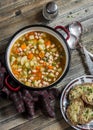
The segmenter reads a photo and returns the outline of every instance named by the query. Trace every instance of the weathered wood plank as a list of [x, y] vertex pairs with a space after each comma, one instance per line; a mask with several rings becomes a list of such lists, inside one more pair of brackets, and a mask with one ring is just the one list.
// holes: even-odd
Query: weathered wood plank
[[[81, 22], [83, 26], [83, 33], [81, 39], [81, 43], [89, 48], [91, 48], [90, 44], [93, 42], [93, 1], [91, 0], [69, 0], [69, 3], [68, 0], [54, 0], [57, 4], [59, 8], [59, 12], [58, 16], [54, 21], [48, 22], [44, 20], [41, 13], [43, 6], [43, 5], [52, 0], [24, 0], [0, 0], [0, 53], [5, 52], [6, 45], [8, 45], [8, 43], [11, 37], [16, 31], [25, 26], [33, 24], [38, 23], [46, 24], [52, 27], [54, 27], [57, 25], [64, 25], [64, 26], [72, 22], [73, 21], [81, 21]], [[28, 121], [22, 114], [18, 114], [14, 106], [12, 101], [3, 99], [1, 97], [0, 102], [0, 130], [10, 130], [8, 129], [15, 130], [20, 130], [49, 130], [72, 130], [72, 129], [64, 120], [61, 114], [60, 110], [59, 105], [59, 101], [57, 102], [58, 104], [55, 108], [56, 110], [56, 117], [53, 119], [45, 117], [40, 111], [37, 111], [36, 115], [34, 117], [31, 121]], [[60, 90], [62, 90], [65, 86], [68, 83], [75, 78], [76, 78], [84, 74], [88, 74], [86, 67], [84, 63], [84, 58], [82, 61], [82, 55], [78, 52], [80, 51], [74, 50], [76, 51], [71, 51], [71, 63], [69, 71], [66, 76], [56, 87]], [[51, 103], [55, 105], [55, 101]]]
[[[45, 128], [39, 130], [62, 130], [69, 128], [68, 129], [70, 130], [69, 125], [65, 124], [67, 123], [62, 120], [60, 121], [55, 123], [51, 125], [45, 127]], [[71, 130], [74, 130], [72, 127]], [[38, 130], [40, 129], [36, 129]], [[62, 129], [62, 127], [63, 127], [63, 128]]]
[[[39, 5], [40, 6], [36, 9], [35, 10], [35, 11], [32, 9], [24, 13], [23, 14], [23, 15], [18, 16], [14, 16], [10, 18], [10, 15], [9, 18], [7, 21], [7, 23], [3, 21], [1, 24], [1, 29], [2, 33], [0, 39], [3, 40], [3, 35], [4, 33], [4, 38], [8, 37], [10, 34], [10, 36], [14, 33], [19, 29], [25, 26], [33, 23], [34, 20], [34, 23], [41, 22], [39, 18], [38, 19], [37, 15], [39, 12], [37, 11], [42, 9], [42, 4], [41, 6]], [[82, 6], [79, 7], [79, 5], [81, 5], [81, 3], [79, 4], [80, 3], [76, 3], [74, 2], [75, 5], [73, 6], [70, 5], [74, 5], [72, 3], [70, 4], [69, 2], [70, 6], [72, 7], [69, 7], [69, 10], [72, 10], [70, 11], [66, 10], [68, 9], [68, 3], [65, 7], [65, 9], [60, 7], [59, 10], [59, 17], [54, 21], [48, 24], [51, 26], [55, 25], [56, 22], [56, 25], [60, 24], [64, 24], [62, 25], [70, 23], [72, 21], [81, 20], [81, 16], [83, 20], [83, 17], [87, 17], [87, 15], [91, 14], [92, 11], [92, 7], [93, 3], [88, 3], [87, 7], [85, 2], [85, 4], [82, 2]], [[84, 7], [91, 11], [87, 13], [85, 12]], [[13, 10], [10, 11], [13, 13]], [[69, 12], [72, 12], [70, 15]], [[30, 5], [32, 8], [33, 6], [32, 4], [32, 6]], [[70, 18], [67, 17], [69, 16]], [[8, 23], [8, 28], [7, 26]], [[5, 28], [4, 30], [2, 29]], [[78, 10], [77, 9], [78, 6]], [[91, 10], [89, 9], [91, 8]], [[37, 16], [37, 20], [36, 18]], [[17, 23], [17, 27], [16, 25]], [[60, 2], [59, 3], [60, 5]]]

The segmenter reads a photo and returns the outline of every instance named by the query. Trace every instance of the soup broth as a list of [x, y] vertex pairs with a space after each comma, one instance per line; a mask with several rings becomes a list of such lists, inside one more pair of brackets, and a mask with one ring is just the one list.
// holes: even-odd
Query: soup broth
[[52, 84], [59, 79], [63, 72], [65, 67], [66, 61], [66, 56], [65, 51], [63, 47], [57, 39], [53, 36], [45, 32], [35, 31], [31, 32], [29, 32], [19, 37], [13, 45], [10, 52], [10, 62], [11, 70], [15, 78], [21, 82], [23, 84], [30, 87], [39, 88], [46, 87]]

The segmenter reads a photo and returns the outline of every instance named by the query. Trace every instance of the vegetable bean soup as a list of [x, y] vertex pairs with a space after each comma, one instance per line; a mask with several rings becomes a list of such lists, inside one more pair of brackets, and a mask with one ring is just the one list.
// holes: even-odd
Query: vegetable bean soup
[[47, 32], [34, 31], [33, 32], [29, 32], [19, 37], [13, 45], [10, 52], [10, 62], [11, 70], [15, 78], [21, 82], [23, 84], [30, 87], [30, 86], [34, 88], [39, 88], [46, 87], [50, 85], [59, 79], [63, 72], [65, 67], [66, 61], [66, 56], [64, 48], [62, 46], [56, 38], [50, 34], [46, 33]]

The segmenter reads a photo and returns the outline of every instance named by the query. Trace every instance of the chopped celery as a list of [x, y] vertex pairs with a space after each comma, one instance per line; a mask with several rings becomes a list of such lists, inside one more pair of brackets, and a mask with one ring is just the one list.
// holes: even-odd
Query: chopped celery
[[28, 86], [30, 86], [32, 84], [29, 82], [24, 83]]
[[45, 50], [45, 44], [40, 44], [39, 43], [38, 48], [40, 51]]
[[23, 56], [21, 59], [21, 65], [24, 65], [27, 61], [27, 56]]
[[16, 59], [13, 55], [10, 60], [11, 60], [11, 66], [13, 64]]
[[39, 39], [38, 42], [40, 44], [44, 44], [44, 40], [43, 39]]
[[26, 68], [30, 68], [30, 63], [28, 62], [25, 63]]
[[48, 76], [51, 78], [54, 78], [56, 76], [52, 73], [51, 72]]

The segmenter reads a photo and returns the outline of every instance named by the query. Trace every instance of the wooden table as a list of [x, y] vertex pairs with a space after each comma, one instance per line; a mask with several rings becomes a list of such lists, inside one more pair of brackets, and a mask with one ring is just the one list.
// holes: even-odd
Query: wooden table
[[[62, 25], [64, 26], [74, 21], [80, 21], [83, 27], [83, 33], [81, 39], [81, 43], [89, 48], [91, 48], [90, 43], [92, 43], [93, 41], [93, 0], [54, 0], [57, 4], [59, 9], [59, 13], [57, 18], [55, 20], [48, 22], [46, 22], [42, 16], [42, 11], [43, 5], [50, 1], [51, 0], [0, 0], [0, 55], [5, 52], [6, 45], [7, 45], [9, 40], [14, 33], [18, 30], [25, 26], [30, 25], [37, 23], [40, 23], [45, 24], [49, 26], [54, 27], [57, 25]], [[51, 130], [74, 130], [66, 123], [61, 114], [59, 105], [59, 101], [58, 100], [55, 106], [56, 116], [55, 118], [49, 118], [45, 116], [39, 111], [36, 114], [31, 121], [27, 120], [22, 114], [18, 114], [14, 106], [13, 107], [13, 102], [7, 99], [0, 98], [0, 130]], [[70, 82], [73, 79], [85, 74], [89, 74], [85, 63], [84, 60], [79, 52], [80, 51], [75, 50], [71, 52], [71, 63], [69, 71], [65, 78], [57, 85], [58, 90], [62, 90], [66, 84]]]

